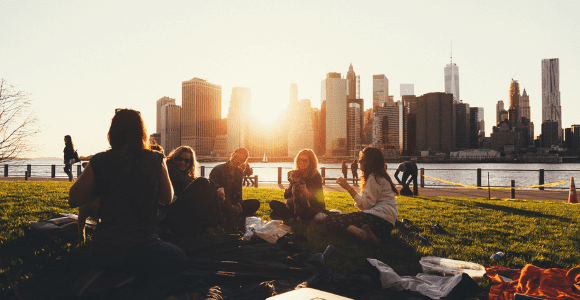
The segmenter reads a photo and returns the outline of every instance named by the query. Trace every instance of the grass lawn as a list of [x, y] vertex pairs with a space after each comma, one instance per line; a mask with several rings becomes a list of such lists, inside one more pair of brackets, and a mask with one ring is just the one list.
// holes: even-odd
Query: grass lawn
[[[421, 271], [418, 259], [429, 255], [474, 262], [487, 267], [497, 264], [512, 268], [521, 268], [528, 263], [545, 268], [551, 267], [567, 269], [580, 264], [580, 243], [579, 214], [580, 206], [559, 202], [465, 198], [421, 197], [409, 197], [399, 196], [399, 220], [404, 218], [413, 221], [410, 229], [398, 224], [392, 233], [392, 237], [386, 246], [379, 248], [362, 243], [350, 236], [337, 237], [329, 235], [319, 226], [290, 223], [292, 234], [304, 236], [301, 245], [306, 251], [323, 252], [328, 244], [334, 245], [337, 252], [327, 259], [327, 265], [337, 273], [345, 273], [360, 266], [367, 257], [380, 260], [392, 267], [399, 275], [415, 275]], [[0, 289], [0, 299], [33, 299], [58, 298], [66, 296], [73, 282], [89, 270], [86, 261], [88, 245], [76, 246], [73, 241], [53, 240], [31, 234], [28, 222], [52, 218], [59, 212], [77, 213], [77, 209], [70, 209], [66, 203], [70, 182], [0, 181]], [[244, 198], [259, 198], [263, 204], [257, 214], [264, 219], [269, 219], [269, 200], [283, 200], [283, 190], [275, 189], [244, 188]], [[349, 194], [340, 192], [324, 192], [328, 209], [336, 208], [344, 212], [356, 211]], [[430, 244], [424, 245], [413, 241], [413, 236], [418, 233], [427, 238]], [[488, 257], [499, 251], [505, 252], [505, 259], [494, 261]], [[437, 234], [429, 230], [433, 224], [439, 224], [447, 232]], [[480, 285], [487, 288], [491, 282], [485, 279]]]

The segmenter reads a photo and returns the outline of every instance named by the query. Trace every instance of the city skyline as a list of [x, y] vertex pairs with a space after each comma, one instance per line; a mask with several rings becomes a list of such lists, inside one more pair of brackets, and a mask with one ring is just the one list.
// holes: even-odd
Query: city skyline
[[[541, 60], [559, 58], [560, 99], [562, 110], [562, 127], [566, 128], [580, 121], [574, 114], [580, 95], [575, 83], [580, 81], [580, 63], [575, 52], [580, 43], [570, 28], [580, 28], [578, 1], [556, 4], [540, 2], [494, 1], [482, 3], [464, 3], [456, 1], [401, 3], [355, 2], [316, 2], [268, 3], [253, 1], [238, 3], [153, 3], [143, 6], [136, 2], [76, 3], [68, 0], [54, 3], [0, 3], [0, 32], [3, 42], [0, 46], [0, 76], [21, 90], [30, 93], [43, 133], [33, 140], [39, 151], [30, 157], [62, 157], [62, 136], [70, 134], [80, 155], [90, 155], [108, 148], [106, 134], [115, 108], [131, 108], [141, 111], [150, 135], [156, 131], [156, 101], [164, 97], [175, 99], [178, 106], [182, 104], [181, 82], [197, 77], [222, 87], [221, 118], [226, 117], [233, 87], [251, 88], [254, 119], [266, 122], [275, 118], [288, 106], [288, 86], [297, 83], [299, 100], [309, 99], [313, 107], [320, 109], [320, 82], [331, 72], [341, 73], [345, 79], [350, 63], [360, 80], [360, 98], [365, 100], [365, 110], [372, 106], [372, 75], [383, 74], [389, 79], [389, 90], [395, 101], [400, 100], [399, 87], [401, 83], [413, 84], [416, 96], [445, 91], [442, 69], [449, 63], [449, 44], [453, 42], [453, 62], [461, 69], [460, 98], [471, 107], [483, 107], [486, 112], [485, 132], [488, 136], [494, 124], [495, 106], [500, 99], [509, 104], [509, 82], [515, 78], [529, 97], [530, 112], [537, 136], [541, 131], [542, 103]], [[418, 21], [408, 23], [409, 16]]]

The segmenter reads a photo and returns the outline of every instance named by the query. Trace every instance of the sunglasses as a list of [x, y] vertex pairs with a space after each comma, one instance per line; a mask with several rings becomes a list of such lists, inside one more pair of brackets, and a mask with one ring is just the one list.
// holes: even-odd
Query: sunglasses
[[187, 159], [180, 157], [176, 157], [175, 160], [177, 162], [183, 161], [187, 163], [192, 163], [193, 161], [193, 159]]

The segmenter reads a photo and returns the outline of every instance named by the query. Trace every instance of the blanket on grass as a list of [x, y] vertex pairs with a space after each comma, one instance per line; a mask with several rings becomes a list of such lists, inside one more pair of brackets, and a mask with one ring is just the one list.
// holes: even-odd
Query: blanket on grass
[[514, 293], [516, 293], [548, 300], [573, 300], [580, 299], [580, 265], [569, 270], [553, 268], [545, 269], [529, 264], [522, 269], [511, 269], [500, 266], [494, 266], [486, 269], [487, 276], [492, 280], [492, 286], [489, 293], [489, 300], [510, 300], [514, 299]]

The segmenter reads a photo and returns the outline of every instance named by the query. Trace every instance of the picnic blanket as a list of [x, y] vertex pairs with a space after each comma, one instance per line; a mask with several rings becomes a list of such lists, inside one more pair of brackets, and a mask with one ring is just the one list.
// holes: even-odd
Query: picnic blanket
[[487, 275], [491, 279], [493, 284], [489, 293], [489, 300], [510, 300], [514, 299], [514, 293], [516, 293], [548, 300], [555, 299], [559, 300], [580, 299], [580, 265], [569, 270], [554, 268], [545, 269], [529, 264], [522, 269], [511, 269], [500, 266], [494, 266], [486, 269]]

